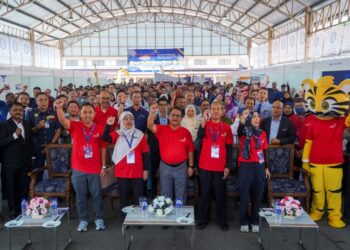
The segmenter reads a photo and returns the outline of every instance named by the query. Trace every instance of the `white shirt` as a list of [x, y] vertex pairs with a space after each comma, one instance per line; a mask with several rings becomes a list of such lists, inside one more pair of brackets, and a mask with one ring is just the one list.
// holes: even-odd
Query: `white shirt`
[[[14, 120], [13, 120], [19, 129], [20, 128], [22, 130], [22, 134], [21, 132], [23, 138], [25, 138], [25, 134], [24, 127], [22, 123], [23, 122], [18, 123]], [[14, 139], [17, 139], [18, 137], [15, 131], [13, 134]]]

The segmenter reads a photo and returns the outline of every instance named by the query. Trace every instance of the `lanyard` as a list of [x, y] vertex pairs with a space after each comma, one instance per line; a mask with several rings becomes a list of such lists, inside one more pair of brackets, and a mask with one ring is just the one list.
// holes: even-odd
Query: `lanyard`
[[123, 133], [123, 137], [124, 136], [127, 143], [130, 149], [131, 149], [134, 137], [134, 133], [135, 133], [134, 131], [131, 137], [131, 140], [129, 141], [126, 135]]
[[215, 144], [216, 142], [218, 137], [221, 131], [222, 125], [222, 121], [220, 124], [220, 127], [217, 133], [215, 134], [214, 135], [213, 129], [214, 128], [210, 127], [210, 131], [212, 138]]
[[83, 127], [83, 131], [87, 144], [88, 144], [92, 135], [93, 131], [95, 127], [95, 122], [92, 126], [91, 131], [90, 129], [90, 133], [88, 136], [86, 132], [85, 127]]

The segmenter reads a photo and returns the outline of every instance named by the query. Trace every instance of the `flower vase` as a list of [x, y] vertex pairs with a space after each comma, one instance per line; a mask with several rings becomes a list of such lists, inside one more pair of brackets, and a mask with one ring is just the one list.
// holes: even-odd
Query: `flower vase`
[[31, 215], [32, 219], [42, 219], [46, 216], [42, 215], [39, 215], [33, 214]]

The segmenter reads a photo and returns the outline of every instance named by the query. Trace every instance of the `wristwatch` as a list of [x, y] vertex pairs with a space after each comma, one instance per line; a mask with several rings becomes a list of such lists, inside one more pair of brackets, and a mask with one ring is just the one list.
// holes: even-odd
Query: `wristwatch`
[[102, 169], [106, 169], [107, 167], [106, 166], [102, 166]]

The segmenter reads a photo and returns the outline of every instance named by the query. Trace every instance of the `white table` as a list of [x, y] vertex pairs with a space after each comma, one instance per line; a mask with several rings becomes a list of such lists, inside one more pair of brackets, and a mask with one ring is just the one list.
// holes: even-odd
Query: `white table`
[[178, 217], [175, 212], [175, 209], [172, 213], [165, 217], [159, 217], [147, 212], [146, 216], [142, 216], [141, 210], [139, 206], [136, 206], [134, 212], [129, 212], [126, 217], [123, 223], [122, 228], [122, 234], [124, 238], [124, 245], [125, 249], [129, 249], [131, 245], [133, 237], [133, 231], [131, 230], [129, 241], [127, 241], [126, 228], [129, 227], [132, 229], [137, 226], [181, 226], [188, 227], [192, 229], [191, 239], [191, 249], [194, 245], [195, 233], [195, 229], [194, 210], [193, 206], [185, 206], [181, 208], [181, 216], [186, 216], [191, 219], [192, 219], [192, 223], [180, 223], [176, 221]]
[[48, 228], [44, 228], [43, 225], [46, 222], [52, 220], [61, 221], [63, 217], [67, 214], [68, 214], [68, 239], [64, 249], [66, 249], [71, 242], [70, 218], [69, 212], [69, 208], [58, 208], [58, 215], [41, 219], [32, 219], [31, 217], [27, 216], [19, 216], [13, 221], [16, 221], [23, 220], [23, 224], [16, 226], [14, 226], [9, 223], [10, 225], [7, 226], [9, 245], [9, 249], [11, 250], [12, 248], [12, 231], [14, 231], [14, 229], [28, 229], [28, 239], [27, 243], [23, 246], [23, 250], [24, 249], [32, 243], [31, 234], [31, 230], [35, 228], [41, 228], [48, 229], [52, 230], [53, 234], [53, 244], [52, 248], [47, 248], [49, 249], [53, 249], [57, 250], [57, 229], [61, 224], [57, 226], [55, 226]]
[[[278, 216], [261, 216], [261, 212], [259, 215], [259, 227], [260, 227], [258, 239], [259, 243], [263, 249], [262, 239], [261, 241], [262, 221], [262, 217], [263, 219], [264, 217], [267, 222], [270, 231], [273, 229], [288, 228], [292, 228], [299, 229], [299, 242], [300, 246], [304, 248], [302, 238], [302, 230], [305, 229], [312, 229], [316, 232], [315, 233], [314, 249], [317, 249], [317, 238], [319, 230], [319, 226], [314, 222], [308, 214], [304, 211], [301, 216], [295, 219], [286, 219], [281, 216], [277, 217]], [[273, 211], [273, 209], [271, 208], [263, 208], [260, 210], [265, 211]]]

